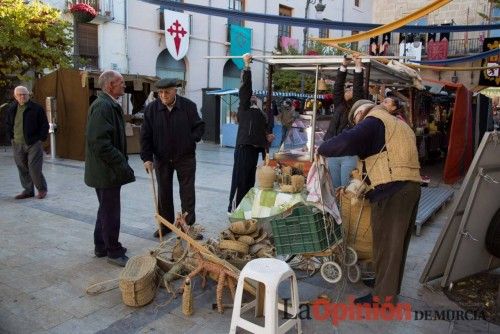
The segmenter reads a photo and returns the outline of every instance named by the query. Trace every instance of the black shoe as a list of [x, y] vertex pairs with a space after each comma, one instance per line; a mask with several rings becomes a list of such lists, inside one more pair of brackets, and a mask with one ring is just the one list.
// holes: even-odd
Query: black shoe
[[[104, 250], [95, 249], [94, 252], [95, 256], [98, 258], [106, 257], [107, 256], [107, 252], [108, 251]], [[123, 248], [123, 253], [124, 255], [127, 251], [127, 250], [124, 246]]]
[[34, 194], [33, 193], [29, 193], [23, 192], [15, 196], [16, 201], [17, 200], [21, 199], [25, 199], [29, 198], [34, 197]]
[[98, 258], [106, 257], [107, 255], [107, 251], [105, 250], [101, 250], [95, 249], [94, 252], [95, 256]]
[[370, 294], [360, 297], [359, 297], [354, 300], [354, 304], [368, 304], [373, 305], [373, 297], [371, 293]]
[[374, 288], [375, 284], [375, 278], [366, 278], [368, 279], [363, 279], [362, 281], [365, 285], [366, 286], [372, 288]]
[[122, 255], [122, 256], [116, 258], [112, 258], [108, 257], [107, 262], [121, 267], [125, 267], [126, 264], [129, 259], [126, 255]]
[[[164, 236], [168, 234], [169, 233], [171, 233], [171, 230], [166, 227], [163, 226], [162, 229], [162, 236]], [[158, 230], [154, 233], [154, 237], [157, 238], [159, 238], [160, 234], [159, 236], [159, 230]]]

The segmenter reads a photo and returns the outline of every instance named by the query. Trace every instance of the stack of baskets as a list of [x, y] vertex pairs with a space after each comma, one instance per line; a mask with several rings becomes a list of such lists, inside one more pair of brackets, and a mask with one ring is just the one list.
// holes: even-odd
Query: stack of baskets
[[137, 307], [146, 305], [154, 299], [158, 285], [159, 273], [156, 264], [156, 259], [150, 255], [142, 255], [130, 258], [120, 275], [119, 287], [122, 293], [122, 298], [124, 303], [129, 306]]
[[352, 193], [348, 192], [341, 192], [340, 199], [341, 208], [340, 206], [343, 229], [344, 227], [344, 235], [347, 241], [347, 245], [352, 247], [357, 253], [359, 260], [371, 261], [373, 257], [373, 249], [372, 251], [373, 239], [371, 225], [371, 207], [368, 199], [356, 199]]

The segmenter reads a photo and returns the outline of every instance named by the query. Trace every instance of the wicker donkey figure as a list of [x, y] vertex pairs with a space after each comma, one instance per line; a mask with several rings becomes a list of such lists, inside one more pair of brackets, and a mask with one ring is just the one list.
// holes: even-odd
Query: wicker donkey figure
[[238, 279], [238, 275], [229, 269], [220, 264], [215, 263], [204, 259], [200, 252], [198, 252], [194, 255], [197, 261], [197, 266], [188, 276], [190, 280], [198, 274], [201, 274], [202, 280], [202, 287], [205, 288], [206, 284], [206, 274], [213, 274], [217, 279], [216, 299], [218, 312], [223, 314], [224, 308], [223, 310], [222, 297], [223, 291], [225, 284], [229, 287], [233, 300], [235, 296], [235, 286]]

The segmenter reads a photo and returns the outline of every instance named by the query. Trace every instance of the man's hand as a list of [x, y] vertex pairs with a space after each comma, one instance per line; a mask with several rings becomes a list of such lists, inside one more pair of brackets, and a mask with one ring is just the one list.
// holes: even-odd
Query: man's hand
[[251, 63], [253, 59], [251, 54], [249, 53], [247, 53], [243, 55], [243, 59], [245, 64], [245, 67], [250, 67], [250, 63]]
[[148, 174], [153, 172], [154, 167], [153, 166], [153, 162], [151, 161], [148, 161], [144, 162], [144, 167], [146, 171]]
[[267, 133], [266, 138], [269, 143], [273, 142], [274, 138], [275, 140], [275, 135], [273, 134], [268, 134]]

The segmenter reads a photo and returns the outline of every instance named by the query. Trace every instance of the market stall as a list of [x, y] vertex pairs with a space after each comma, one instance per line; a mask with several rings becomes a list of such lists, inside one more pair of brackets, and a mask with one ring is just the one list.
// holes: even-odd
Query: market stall
[[[56, 101], [56, 122], [57, 127], [56, 134], [56, 155], [62, 158], [84, 160], [85, 156], [85, 131], [89, 106], [96, 97], [99, 90], [96, 83], [101, 72], [89, 72], [70, 69], [60, 69], [35, 80], [34, 88], [34, 100], [45, 106], [46, 97], [54, 97]], [[127, 124], [127, 139], [128, 153], [138, 153], [140, 149], [139, 144], [139, 137], [141, 117], [141, 112], [148, 96], [152, 90], [156, 77], [123, 74], [126, 86], [125, 94], [122, 98], [122, 106]]]
[[[224, 89], [208, 91], [206, 95], [214, 95], [218, 97], [222, 103], [221, 104], [220, 130], [221, 136], [220, 145], [227, 147], [235, 147], [238, 128], [236, 113], [239, 103], [238, 94], [239, 90], [236, 88], [232, 89]], [[303, 94], [294, 92], [272, 91], [272, 99], [274, 102], [279, 104], [283, 99], [297, 99], [304, 100], [313, 98], [313, 95], [309, 94]], [[273, 133], [276, 137], [270, 147], [277, 147], [279, 146], [282, 133], [282, 125], [278, 122], [274, 122]], [[268, 90], [254, 90], [253, 93], [261, 99], [268, 96]], [[322, 94], [317, 99], [323, 99]]]

